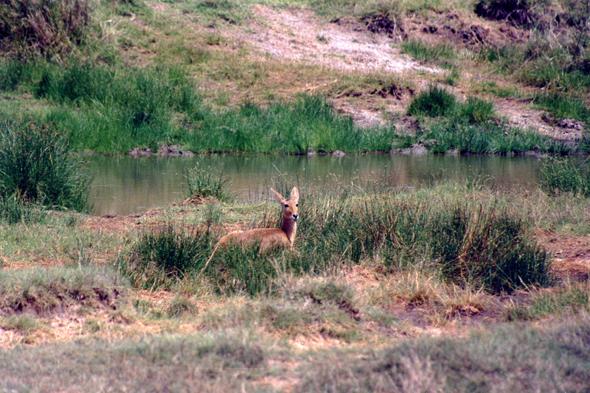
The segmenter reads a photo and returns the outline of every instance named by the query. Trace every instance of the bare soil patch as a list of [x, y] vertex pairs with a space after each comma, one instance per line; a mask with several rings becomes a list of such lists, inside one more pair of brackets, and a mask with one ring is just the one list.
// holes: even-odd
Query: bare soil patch
[[550, 232], [544, 232], [538, 235], [539, 242], [554, 256], [554, 262], [551, 270], [561, 279], [571, 279], [575, 281], [587, 281], [590, 277], [590, 235], [580, 236], [572, 236], [560, 235]]
[[258, 21], [249, 26], [252, 33], [241, 33], [239, 38], [250, 43], [264, 53], [277, 59], [286, 59], [320, 65], [340, 70], [362, 72], [381, 71], [399, 73], [407, 71], [418, 71], [436, 73], [442, 72], [438, 68], [421, 65], [408, 56], [401, 54], [400, 49], [391, 46], [402, 39], [393, 39], [385, 35], [371, 34], [353, 24], [328, 23], [319, 20], [312, 11], [288, 10], [274, 10], [265, 6], [255, 6], [253, 9]]

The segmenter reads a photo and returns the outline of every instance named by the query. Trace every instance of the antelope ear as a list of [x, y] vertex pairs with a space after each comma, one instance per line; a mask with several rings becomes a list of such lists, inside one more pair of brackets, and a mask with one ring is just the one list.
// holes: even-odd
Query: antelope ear
[[271, 191], [275, 198], [279, 204], [283, 205], [285, 201], [285, 198], [280, 194], [272, 188], [270, 188]]
[[298, 202], [299, 198], [299, 192], [297, 187], [294, 187], [291, 191], [290, 196], [290, 200], [296, 203]]

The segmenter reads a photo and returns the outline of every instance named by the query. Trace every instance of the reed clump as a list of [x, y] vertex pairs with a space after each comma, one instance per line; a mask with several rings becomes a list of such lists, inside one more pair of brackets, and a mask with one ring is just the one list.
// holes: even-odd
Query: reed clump
[[221, 173], [213, 173], [212, 168], [205, 168], [198, 164], [196, 167], [187, 169], [186, 174], [187, 184], [189, 192], [189, 198], [202, 198], [213, 197], [220, 201], [225, 202], [230, 200], [232, 196], [229, 190], [231, 183], [229, 179]]
[[37, 203], [41, 205], [59, 208], [71, 209], [79, 211], [87, 211], [89, 207], [88, 196], [90, 179], [83, 169], [83, 160], [70, 154], [67, 136], [60, 132], [51, 124], [47, 124], [36, 122], [22, 123], [5, 122], [0, 125], [0, 195], [7, 197], [15, 197], [27, 203]]
[[212, 250], [213, 234], [207, 230], [195, 229], [189, 230], [168, 225], [158, 230], [154, 230], [143, 233], [135, 244], [129, 258], [120, 261], [121, 271], [128, 277], [134, 286], [148, 289], [169, 288], [182, 279], [199, 273], [199, 267], [210, 257]]

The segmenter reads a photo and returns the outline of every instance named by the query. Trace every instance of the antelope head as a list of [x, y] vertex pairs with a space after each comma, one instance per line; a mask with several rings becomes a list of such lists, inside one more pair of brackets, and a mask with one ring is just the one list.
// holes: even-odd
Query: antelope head
[[294, 223], [298, 220], [298, 209], [299, 191], [295, 186], [291, 191], [289, 200], [286, 200], [283, 196], [273, 189], [271, 187], [271, 191], [278, 203], [282, 206], [283, 210], [283, 218], [284, 222], [291, 221]]

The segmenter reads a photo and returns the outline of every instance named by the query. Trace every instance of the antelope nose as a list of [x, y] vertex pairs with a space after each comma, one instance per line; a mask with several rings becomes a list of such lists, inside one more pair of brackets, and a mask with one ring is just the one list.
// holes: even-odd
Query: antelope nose
[[293, 216], [292, 216], [295, 221], [299, 220], [298, 219], [298, 214], [293, 214]]

